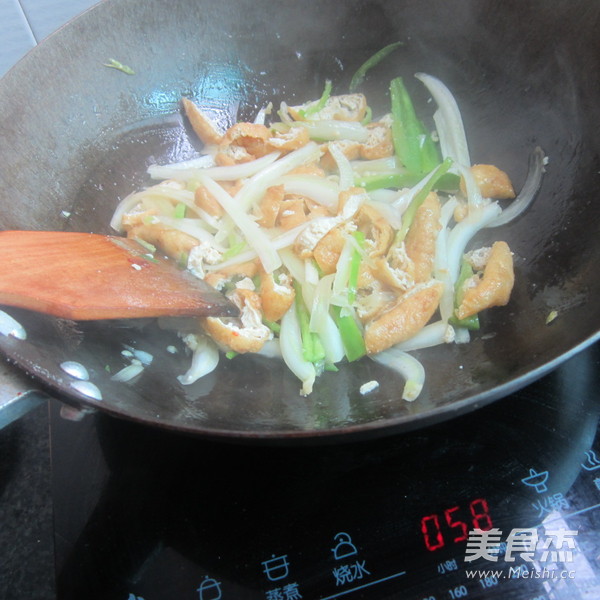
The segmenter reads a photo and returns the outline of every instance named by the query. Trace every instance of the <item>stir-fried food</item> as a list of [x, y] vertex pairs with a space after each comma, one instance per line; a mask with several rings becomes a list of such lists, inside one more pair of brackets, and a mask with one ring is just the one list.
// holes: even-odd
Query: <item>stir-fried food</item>
[[181, 336], [194, 352], [193, 366], [179, 381], [189, 384], [216, 367], [219, 349], [230, 359], [248, 352], [281, 357], [302, 383], [301, 394], [310, 394], [318, 376], [325, 370], [337, 370], [336, 364], [368, 356], [402, 373], [407, 379], [403, 397], [413, 401], [424, 385], [423, 368], [405, 349], [469, 341], [469, 331], [479, 328], [479, 315], [487, 309], [508, 304], [514, 281], [512, 253], [505, 241], [497, 241], [489, 248], [467, 248], [479, 230], [496, 225], [515, 194], [509, 176], [495, 165], [471, 165], [466, 137], [456, 102], [444, 84], [429, 75], [417, 74], [439, 106], [434, 116], [435, 133], [428, 131], [419, 118], [401, 78], [391, 81], [391, 111], [374, 119], [367, 98], [361, 93], [334, 95], [328, 81], [321, 98], [292, 107], [284, 103], [269, 122], [271, 107], [261, 110], [253, 123], [240, 121], [224, 132], [191, 100], [183, 98], [183, 109], [194, 131], [206, 146], [203, 156], [185, 163], [151, 167], [148, 172], [158, 183], [124, 198], [111, 221], [114, 228], [169, 256], [225, 294], [241, 309], [237, 318], [203, 318]]

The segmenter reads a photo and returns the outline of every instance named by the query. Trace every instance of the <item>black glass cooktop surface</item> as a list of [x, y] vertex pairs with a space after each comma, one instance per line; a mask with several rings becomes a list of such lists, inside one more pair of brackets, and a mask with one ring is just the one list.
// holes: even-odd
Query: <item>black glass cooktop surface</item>
[[472, 414], [427, 429], [373, 441], [321, 446], [249, 446], [209, 442], [94, 414], [77, 423], [60, 419], [57, 406], [52, 410], [51, 431], [57, 591], [59, 600], [181, 600], [416, 599], [501, 598], [505, 600], [591, 600], [600, 598], [600, 443], [597, 438], [600, 409], [600, 346], [595, 345], [529, 387]]

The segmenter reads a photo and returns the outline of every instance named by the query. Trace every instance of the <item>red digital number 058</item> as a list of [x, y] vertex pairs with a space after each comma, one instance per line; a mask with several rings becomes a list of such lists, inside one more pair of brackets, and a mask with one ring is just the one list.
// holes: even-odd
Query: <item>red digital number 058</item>
[[[433, 551], [444, 547], [449, 535], [452, 542], [457, 543], [466, 540], [470, 529], [479, 529], [485, 531], [492, 529], [493, 525], [490, 515], [487, 501], [481, 497], [470, 502], [468, 522], [461, 519], [461, 506], [454, 506], [443, 511], [443, 516], [436, 514], [427, 515], [421, 519], [421, 529], [427, 550]], [[442, 529], [448, 530], [445, 536]]]

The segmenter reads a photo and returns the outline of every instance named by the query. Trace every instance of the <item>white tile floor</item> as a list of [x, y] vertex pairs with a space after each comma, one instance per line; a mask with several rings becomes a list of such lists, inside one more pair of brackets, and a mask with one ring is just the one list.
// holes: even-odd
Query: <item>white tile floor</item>
[[0, 0], [0, 77], [6, 73], [26, 52], [72, 18], [97, 3], [98, 0]]

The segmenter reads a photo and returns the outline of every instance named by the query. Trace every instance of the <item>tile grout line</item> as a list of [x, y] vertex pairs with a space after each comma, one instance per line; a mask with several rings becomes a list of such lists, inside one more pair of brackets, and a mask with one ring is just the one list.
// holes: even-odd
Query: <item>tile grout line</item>
[[22, 4], [21, 0], [16, 0], [17, 3], [21, 11], [29, 29], [30, 35], [31, 33], [32, 38], [36, 45], [40, 42], [39, 41], [36, 36], [33, 29], [26, 12]]

